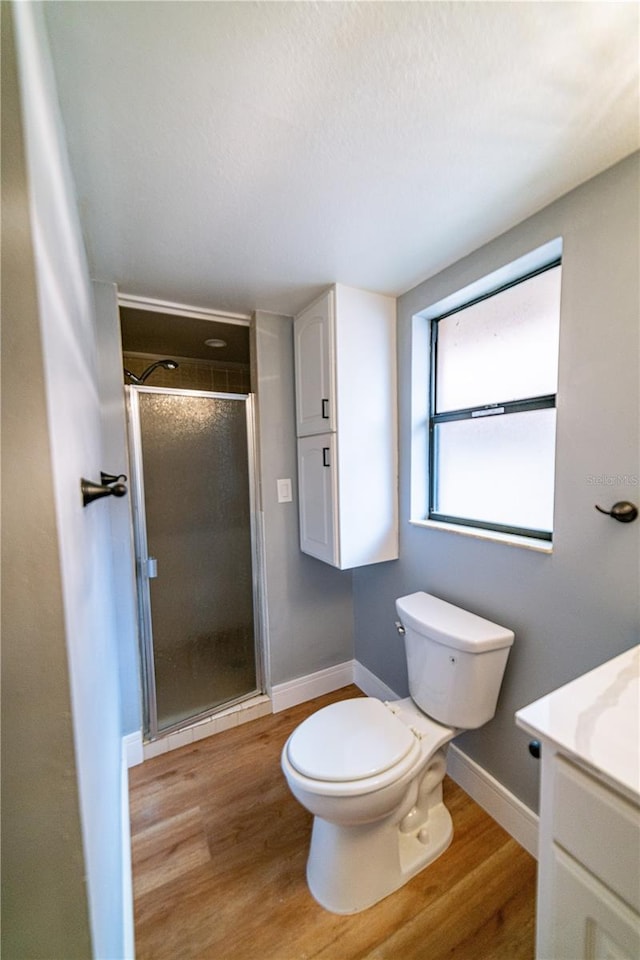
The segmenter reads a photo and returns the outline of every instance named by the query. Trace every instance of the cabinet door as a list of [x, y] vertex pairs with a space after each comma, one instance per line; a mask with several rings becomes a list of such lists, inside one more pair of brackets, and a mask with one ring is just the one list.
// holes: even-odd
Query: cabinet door
[[300, 535], [301, 551], [333, 565], [337, 565], [337, 558], [335, 526], [335, 437], [332, 433], [301, 438], [298, 442], [298, 468]]
[[334, 342], [333, 320], [334, 294], [331, 290], [295, 318], [294, 329], [297, 436], [306, 436], [335, 431]]
[[[555, 960], [636, 960], [640, 954], [640, 917], [592, 875], [554, 844], [554, 913], [551, 924], [551, 954]], [[546, 952], [542, 955], [547, 960], [548, 956]]]

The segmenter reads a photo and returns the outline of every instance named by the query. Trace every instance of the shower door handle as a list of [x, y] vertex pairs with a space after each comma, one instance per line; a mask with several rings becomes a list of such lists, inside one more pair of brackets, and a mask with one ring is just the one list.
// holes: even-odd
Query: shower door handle
[[145, 563], [145, 570], [147, 578], [150, 579], [157, 578], [157, 559], [153, 557], [148, 557]]

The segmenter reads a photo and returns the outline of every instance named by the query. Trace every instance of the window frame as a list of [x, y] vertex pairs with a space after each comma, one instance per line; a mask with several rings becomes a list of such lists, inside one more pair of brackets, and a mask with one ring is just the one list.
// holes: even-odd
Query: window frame
[[438, 331], [440, 321], [561, 265], [563, 256], [559, 255], [541, 265], [477, 296], [456, 305], [452, 308], [430, 319], [429, 402], [428, 446], [428, 501], [427, 520], [550, 542], [553, 538], [553, 529], [549, 531], [496, 523], [440, 513], [434, 509], [438, 490], [438, 456], [436, 436], [437, 424], [460, 420], [482, 419], [488, 416], [500, 416], [540, 409], [557, 409], [557, 393], [469, 407], [438, 413], [436, 409], [437, 383]]

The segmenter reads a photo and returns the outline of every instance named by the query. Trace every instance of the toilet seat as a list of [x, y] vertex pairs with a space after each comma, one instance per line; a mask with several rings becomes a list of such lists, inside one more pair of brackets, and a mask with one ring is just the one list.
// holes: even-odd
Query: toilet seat
[[[379, 790], [410, 774], [421, 762], [430, 757], [454, 736], [455, 731], [421, 715], [418, 728], [410, 727], [397, 716], [392, 703], [389, 708], [374, 698], [358, 698], [329, 705], [310, 717], [293, 732], [283, 749], [282, 763], [285, 774], [308, 793], [327, 796], [359, 796]], [[363, 773], [365, 765], [361, 758], [345, 751], [344, 746], [348, 742], [361, 745], [369, 743], [368, 761], [375, 772]], [[327, 757], [337, 747], [341, 757], [338, 762]], [[333, 768], [343, 779], [334, 779], [328, 775]], [[376, 741], [381, 740], [379, 751], [376, 755]], [[298, 764], [309, 772], [300, 771]]]
[[401, 762], [415, 747], [416, 737], [406, 725], [401, 722], [379, 700], [371, 698], [357, 698], [332, 704], [316, 712], [299, 726], [290, 739], [288, 752], [289, 760], [298, 772], [313, 779], [328, 781], [349, 781], [366, 779], [380, 774]]

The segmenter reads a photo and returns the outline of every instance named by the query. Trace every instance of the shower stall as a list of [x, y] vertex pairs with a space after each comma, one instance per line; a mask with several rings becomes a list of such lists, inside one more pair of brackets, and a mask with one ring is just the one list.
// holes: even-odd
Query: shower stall
[[252, 396], [132, 385], [127, 387], [138, 595], [144, 687], [145, 737], [154, 739], [262, 692], [260, 624], [260, 589], [255, 501], [254, 448], [254, 416]]

